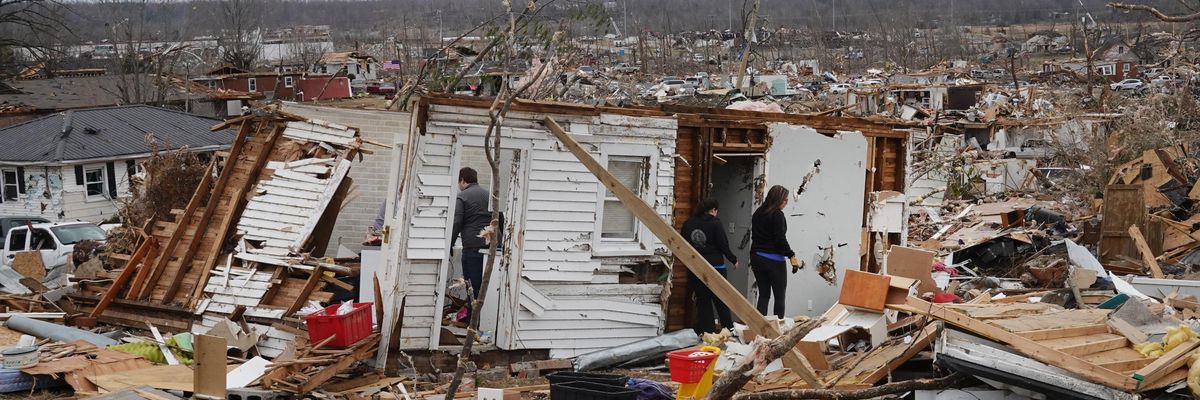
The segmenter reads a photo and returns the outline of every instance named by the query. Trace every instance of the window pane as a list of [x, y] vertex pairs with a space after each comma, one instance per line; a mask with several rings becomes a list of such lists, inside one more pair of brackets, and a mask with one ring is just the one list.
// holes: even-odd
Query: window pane
[[95, 225], [87, 224], [79, 224], [77, 225], [66, 225], [51, 228], [58, 237], [61, 242], [65, 245], [70, 245], [85, 240], [101, 241], [106, 239], [106, 234], [101, 228]]
[[56, 245], [49, 232], [43, 229], [37, 229], [33, 232], [30, 248], [32, 249], [47, 250], [52, 250], [56, 249]]
[[10, 235], [8, 240], [9, 244], [8, 251], [24, 251], [25, 249], [26, 236], [27, 230], [24, 229], [12, 231]]
[[[621, 183], [636, 193], [641, 193], [641, 188], [642, 168], [644, 164], [644, 158], [615, 158], [610, 158], [608, 165], [609, 172]], [[606, 196], [611, 197], [612, 195], [611, 191], [606, 191]]]
[[85, 171], [85, 184], [87, 196], [100, 196], [104, 194], [104, 175], [102, 169], [92, 169]]
[[635, 226], [635, 218], [632, 212], [625, 208], [620, 201], [605, 200], [601, 238], [628, 239], [636, 239]]

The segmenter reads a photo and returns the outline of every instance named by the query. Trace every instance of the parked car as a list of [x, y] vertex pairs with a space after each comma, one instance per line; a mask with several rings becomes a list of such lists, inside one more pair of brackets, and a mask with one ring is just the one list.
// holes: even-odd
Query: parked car
[[1150, 83], [1155, 86], [1171, 86], [1177, 83], [1177, 80], [1172, 76], [1166, 74], [1162, 74], [1153, 78]]
[[594, 75], [596, 71], [594, 67], [586, 65], [580, 66], [577, 70], [577, 74], [589, 77]]
[[674, 79], [672, 80], [667, 80], [662, 82], [660, 86], [661, 87], [667, 90], [677, 91], [676, 92], [680, 91], [686, 82], [680, 79]]
[[639, 71], [639, 67], [625, 63], [618, 63], [613, 69], [614, 72], [623, 73], [635, 73]]
[[865, 79], [856, 82], [857, 87], [870, 88], [877, 88], [883, 86], [883, 81], [879, 79]]
[[846, 83], [836, 83], [830, 84], [829, 93], [841, 94], [848, 93], [852, 86]]
[[0, 243], [8, 243], [2, 240], [10, 229], [20, 226], [25, 226], [28, 224], [36, 224], [49, 223], [49, 220], [41, 217], [29, 216], [9, 216], [5, 217], [0, 217]]
[[1135, 90], [1143, 88], [1145, 84], [1144, 82], [1138, 79], [1129, 78], [1112, 84], [1109, 87], [1113, 90]]
[[689, 76], [691, 77], [686, 77], [684, 80], [686, 84], [689, 84], [695, 87], [700, 87], [701, 83], [702, 82], [700, 78], [695, 76]]
[[0, 252], [0, 262], [10, 268], [16, 253], [35, 250], [41, 252], [43, 264], [48, 268], [67, 264], [74, 250], [75, 244], [87, 240], [103, 243], [106, 239], [106, 232], [95, 224], [88, 222], [67, 222], [63, 223], [42, 223], [32, 225], [32, 234], [29, 226], [18, 226], [10, 229], [6, 235], [4, 248]]

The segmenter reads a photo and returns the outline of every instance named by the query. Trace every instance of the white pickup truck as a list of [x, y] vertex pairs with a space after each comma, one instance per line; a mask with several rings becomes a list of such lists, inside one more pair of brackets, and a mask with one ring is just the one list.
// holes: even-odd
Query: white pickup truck
[[9, 270], [17, 253], [27, 251], [35, 250], [41, 253], [43, 263], [47, 268], [47, 278], [56, 274], [50, 273], [56, 269], [68, 265], [76, 243], [86, 240], [102, 242], [106, 239], [106, 232], [95, 224], [88, 222], [64, 222], [60, 223], [45, 223], [14, 227], [7, 233], [3, 249], [0, 252], [0, 265]]

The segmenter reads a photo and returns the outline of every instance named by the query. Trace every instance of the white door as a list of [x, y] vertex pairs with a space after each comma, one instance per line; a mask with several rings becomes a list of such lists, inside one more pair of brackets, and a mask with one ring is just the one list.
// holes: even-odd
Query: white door
[[29, 237], [27, 228], [14, 228], [8, 233], [5, 245], [3, 251], [3, 265], [10, 267], [14, 258], [16, 253], [28, 250], [29, 246]]
[[[785, 315], [820, 315], [837, 302], [845, 269], [859, 269], [865, 193], [866, 165], [866, 140], [859, 132], [843, 132], [834, 137], [825, 136], [810, 128], [778, 123], [769, 126], [772, 142], [767, 158], [766, 191], [776, 184], [786, 187], [790, 194], [788, 206], [783, 210], [787, 219], [789, 244], [805, 267], [797, 273], [789, 273]], [[827, 248], [832, 248], [835, 280], [830, 281], [817, 274], [818, 265], [826, 259]]]

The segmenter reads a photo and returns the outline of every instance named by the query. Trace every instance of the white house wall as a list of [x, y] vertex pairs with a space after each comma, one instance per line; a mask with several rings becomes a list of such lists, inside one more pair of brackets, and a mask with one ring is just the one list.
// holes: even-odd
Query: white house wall
[[[787, 238], [798, 259], [806, 265], [797, 273], [788, 273], [786, 315], [818, 316], [835, 303], [839, 295], [843, 276], [847, 269], [859, 270], [864, 207], [864, 188], [866, 173], [866, 139], [859, 132], [840, 132], [836, 137], [828, 137], [808, 127], [776, 123], [767, 126], [773, 141], [767, 155], [766, 186], [783, 185], [790, 193], [789, 203], [784, 209], [788, 225]], [[836, 275], [836, 282], [828, 282], [817, 274], [818, 265], [825, 257], [824, 248], [832, 246]], [[819, 161], [819, 172], [813, 166]], [[796, 194], [803, 185], [803, 193]]]
[[[114, 201], [108, 197], [107, 178], [104, 198], [87, 199], [84, 186], [76, 184], [73, 166], [57, 167], [29, 166], [23, 168], [24, 172], [25, 193], [21, 193], [18, 200], [0, 203], [0, 215], [39, 216], [54, 221], [72, 221], [79, 220], [100, 223], [110, 219], [119, 209], [121, 200], [129, 195], [129, 179], [126, 162], [122, 160], [114, 161], [114, 168], [118, 199]], [[105, 162], [83, 163], [84, 168], [103, 168], [108, 174]], [[0, 166], [4, 169], [15, 168]]]
[[[514, 112], [505, 120], [503, 147], [525, 149], [528, 181], [514, 185], [516, 199], [524, 198], [524, 216], [521, 221], [507, 221], [523, 232], [507, 240], [511, 258], [520, 268], [505, 280], [510, 294], [497, 299], [505, 307], [498, 322], [497, 345], [506, 349], [550, 349], [552, 357], [570, 356], [656, 336], [662, 332], [664, 316], [659, 299], [662, 289], [659, 284], [619, 284], [619, 274], [636, 262], [659, 261], [663, 245], [646, 228], [639, 228], [640, 243], [606, 253], [607, 246], [596, 246], [604, 187], [540, 125], [542, 115]], [[446, 260], [451, 219], [457, 158], [452, 154], [456, 141], [473, 146], [480, 146], [487, 124], [486, 110], [431, 105], [425, 134], [416, 159], [413, 213], [404, 228], [409, 230], [408, 248], [400, 262], [410, 267], [401, 340], [409, 339], [410, 316], [430, 319], [430, 323], [440, 317], [435, 308], [413, 310], [414, 302], [433, 305], [444, 293], [445, 276], [437, 271]], [[673, 208], [674, 148], [677, 125], [673, 119], [629, 117], [614, 115], [586, 116], [554, 116], [598, 158], [623, 155], [647, 157], [646, 198], [664, 218], [669, 219]], [[418, 346], [422, 343], [414, 338], [407, 344]]]

